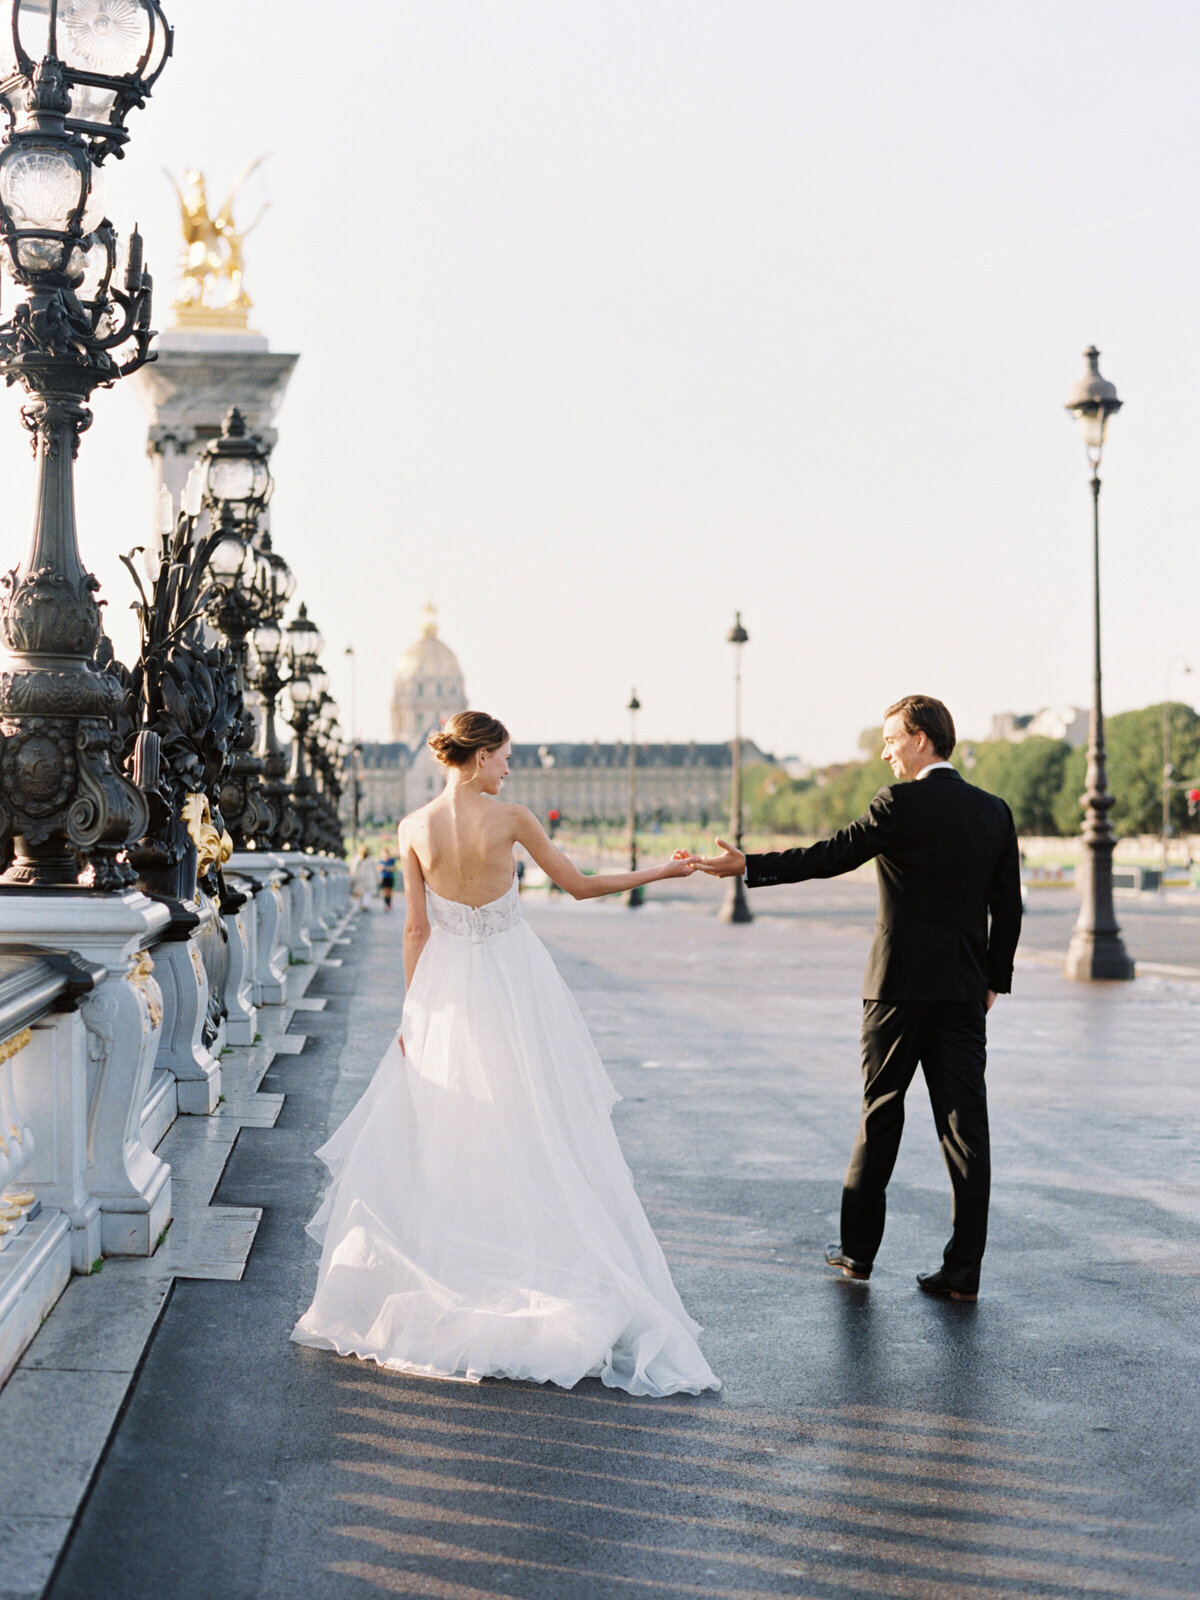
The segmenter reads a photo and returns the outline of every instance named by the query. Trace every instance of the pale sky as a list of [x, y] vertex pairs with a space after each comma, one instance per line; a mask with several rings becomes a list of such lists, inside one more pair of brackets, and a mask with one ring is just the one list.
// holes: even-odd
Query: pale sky
[[[1102, 496], [1107, 710], [1161, 700], [1172, 663], [1177, 698], [1200, 683], [1200, 329], [1199, 8], [1166, 0], [1010, 0], [1002, 7], [952, 0], [624, 0], [291, 0], [166, 0], [177, 49], [110, 180], [110, 214], [123, 231], [140, 220], [157, 286], [156, 326], [168, 325], [179, 236], [173, 194], [160, 169], [203, 168], [214, 205], [248, 158], [269, 154], [239, 213], [272, 207], [247, 245], [247, 285], [273, 349], [302, 353], [279, 423], [273, 531], [326, 638], [331, 683], [349, 717], [348, 642], [356, 647], [359, 733], [384, 738], [393, 662], [415, 635], [427, 591], [464, 668], [471, 702], [505, 719], [518, 741], [622, 737], [630, 686], [637, 685], [645, 739], [722, 740], [732, 732], [732, 649], [723, 641], [738, 607], [746, 625], [744, 728], [767, 749], [820, 762], [846, 758], [889, 701], [914, 690], [945, 698], [964, 737], [981, 737], [993, 711], [1087, 701], [1090, 695], [1090, 501], [1083, 447], [1062, 405], [1092, 341], [1127, 405], [1111, 425]], [[102, 583], [119, 654], [133, 648], [120, 552], [143, 539], [151, 510], [137, 381], [96, 395], [78, 472], [81, 550]], [[20, 559], [33, 483], [28, 447], [11, 394], [0, 408], [7, 567]]]

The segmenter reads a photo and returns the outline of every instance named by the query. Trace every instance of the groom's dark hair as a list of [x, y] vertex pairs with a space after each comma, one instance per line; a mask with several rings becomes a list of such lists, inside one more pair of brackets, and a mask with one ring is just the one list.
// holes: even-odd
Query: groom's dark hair
[[885, 719], [897, 715], [902, 716], [905, 729], [911, 734], [922, 732], [926, 735], [939, 758], [945, 760], [950, 758], [956, 743], [956, 732], [953, 719], [947, 707], [937, 699], [922, 695], [910, 695], [904, 697], [889, 708], [885, 714]]

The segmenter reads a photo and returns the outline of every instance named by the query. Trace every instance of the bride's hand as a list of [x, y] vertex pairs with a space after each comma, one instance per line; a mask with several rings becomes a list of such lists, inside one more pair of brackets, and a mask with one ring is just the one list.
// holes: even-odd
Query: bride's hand
[[690, 877], [696, 869], [696, 858], [684, 849], [675, 852], [670, 861], [664, 864], [661, 873], [663, 878]]

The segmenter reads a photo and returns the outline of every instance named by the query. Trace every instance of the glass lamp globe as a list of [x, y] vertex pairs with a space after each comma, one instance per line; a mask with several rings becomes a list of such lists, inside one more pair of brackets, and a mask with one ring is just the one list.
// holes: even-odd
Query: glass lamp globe
[[[87, 189], [86, 154], [67, 145], [36, 140], [8, 145], [0, 156], [0, 222], [9, 246], [8, 268], [31, 274], [62, 272], [67, 265], [72, 233], [77, 237]], [[75, 264], [81, 270], [83, 262], [81, 251]]]
[[254, 632], [254, 644], [258, 655], [264, 664], [274, 664], [278, 659], [282, 644], [281, 631], [274, 622], [264, 622]]
[[295, 580], [284, 558], [272, 549], [270, 530], [264, 530], [259, 537], [258, 548], [264, 565], [263, 593], [271, 608], [273, 618], [277, 619], [294, 590]]
[[215, 456], [209, 461], [206, 478], [206, 486], [209, 496], [215, 500], [238, 501], [246, 499], [253, 491], [255, 479], [253, 463], [245, 457], [225, 458]]
[[[31, 77], [35, 66], [49, 55], [61, 62], [70, 99], [67, 127], [85, 135], [98, 162], [127, 139], [124, 124], [130, 110], [143, 104], [172, 50], [172, 34], [158, 0], [10, 0], [12, 23], [0, 47], [0, 80]], [[10, 91], [8, 99], [19, 103], [19, 91]]]
[[297, 675], [290, 680], [287, 686], [287, 691], [290, 703], [293, 708], [302, 708], [310, 702], [312, 697], [312, 688], [306, 677], [302, 675]]
[[220, 539], [209, 556], [209, 565], [214, 574], [228, 584], [237, 580], [247, 560], [247, 547], [240, 538], [230, 534]]
[[81, 253], [81, 279], [75, 286], [76, 295], [83, 304], [101, 307], [108, 305], [109, 296], [108, 291], [115, 264], [115, 239], [110, 229], [103, 229], [94, 233], [84, 242]]
[[271, 482], [265, 451], [260, 440], [248, 432], [245, 419], [239, 409], [234, 406], [224, 418], [220, 436], [207, 446], [201, 459], [205, 462], [205, 498], [211, 508], [227, 506], [235, 521], [254, 522], [270, 498]]
[[323, 640], [318, 630], [308, 617], [305, 604], [301, 603], [297, 615], [288, 626], [289, 654], [298, 671], [307, 672], [314, 667], [323, 647]]
[[1105, 440], [1109, 413], [1101, 407], [1079, 407], [1072, 412], [1080, 427], [1085, 446], [1089, 451], [1098, 452], [1102, 449]]

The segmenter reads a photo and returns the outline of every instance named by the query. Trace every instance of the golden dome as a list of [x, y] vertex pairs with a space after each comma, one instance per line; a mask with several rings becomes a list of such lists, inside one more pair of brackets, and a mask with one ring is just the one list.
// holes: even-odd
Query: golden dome
[[435, 607], [427, 601], [422, 616], [421, 634], [400, 659], [396, 672], [397, 681], [413, 681], [419, 679], [462, 680], [462, 669], [455, 654], [438, 636]]

